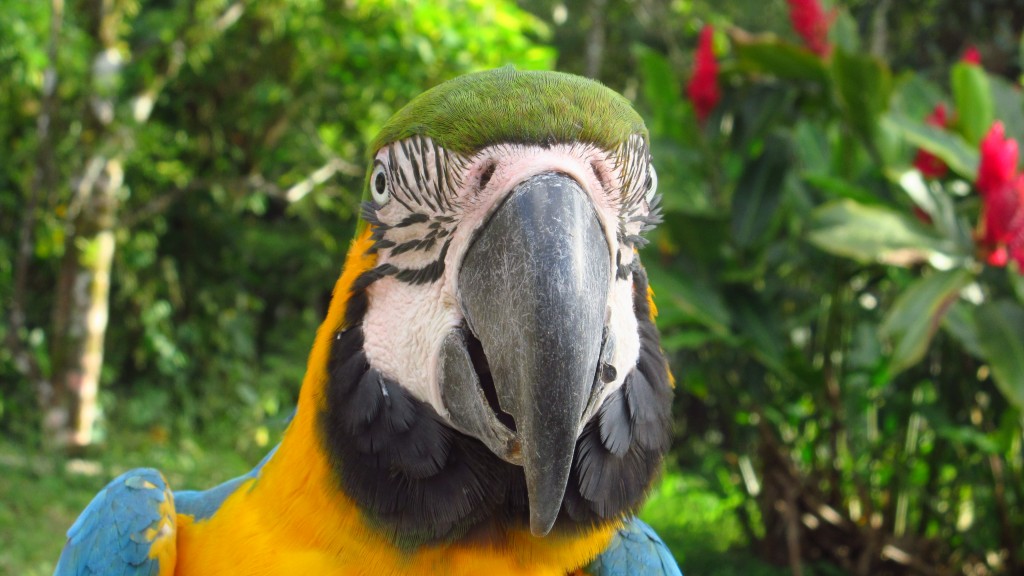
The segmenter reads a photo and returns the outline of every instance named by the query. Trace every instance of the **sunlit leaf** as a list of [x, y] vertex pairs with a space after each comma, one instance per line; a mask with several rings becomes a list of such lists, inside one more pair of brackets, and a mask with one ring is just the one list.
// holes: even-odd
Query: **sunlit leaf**
[[936, 255], [948, 255], [949, 251], [948, 242], [936, 236], [910, 216], [879, 205], [865, 205], [847, 199], [826, 204], [814, 211], [809, 227], [808, 239], [816, 246], [828, 252], [863, 262], [878, 262], [905, 266], [926, 261]]
[[891, 114], [883, 117], [883, 121], [891, 125], [898, 131], [912, 144], [933, 154], [942, 160], [954, 171], [966, 179], [973, 180], [977, 174], [978, 156], [978, 151], [958, 135], [938, 128], [926, 125], [921, 121], [914, 121], [898, 115]]

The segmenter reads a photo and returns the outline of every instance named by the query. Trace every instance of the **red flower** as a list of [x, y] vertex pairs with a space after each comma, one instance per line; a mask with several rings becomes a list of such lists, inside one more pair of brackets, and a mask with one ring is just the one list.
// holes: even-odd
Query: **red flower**
[[1024, 271], [1024, 175], [1017, 174], [1018, 146], [1017, 141], [1005, 137], [1005, 131], [1001, 122], [996, 122], [981, 143], [979, 168], [976, 185], [982, 198], [982, 211], [978, 239], [990, 265], [1005, 266], [1010, 259], [1015, 259]]
[[694, 107], [699, 121], [703, 122], [716, 106], [721, 97], [718, 82], [718, 65], [713, 50], [713, 28], [709, 25], [705, 25], [700, 34], [693, 74], [687, 86], [687, 94]]
[[[948, 170], [947, 166], [943, 161], [927, 151], [919, 149], [914, 161], [914, 166], [927, 178], [940, 178], [946, 174]], [[940, 103], [935, 108], [931, 114], [924, 119], [926, 124], [940, 128], [946, 128], [948, 125], [948, 119], [946, 107]]]
[[1016, 140], [1005, 138], [1005, 128], [1001, 122], [995, 122], [980, 144], [980, 160], [976, 185], [983, 196], [997, 192], [1012, 181], [1017, 174], [1018, 146]]
[[961, 58], [960, 61], [966, 63], [981, 66], [981, 61], [980, 54], [976, 47], [972, 46], [968, 46]]
[[827, 56], [831, 48], [828, 42], [828, 33], [835, 13], [825, 14], [818, 0], [787, 0], [790, 8], [790, 17], [793, 28], [801, 37], [807, 47], [813, 52], [822, 57]]

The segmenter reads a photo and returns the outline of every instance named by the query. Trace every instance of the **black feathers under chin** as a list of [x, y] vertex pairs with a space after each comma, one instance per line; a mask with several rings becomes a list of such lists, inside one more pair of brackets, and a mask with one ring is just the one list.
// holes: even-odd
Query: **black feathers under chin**
[[670, 444], [672, 390], [666, 362], [661, 352], [659, 336], [651, 318], [647, 295], [647, 278], [642, 268], [637, 264], [633, 269], [634, 310], [638, 321], [641, 351], [636, 368], [627, 376], [622, 386], [606, 399], [596, 417], [586, 425], [577, 445], [563, 507], [576, 522], [593, 522], [637, 511], [660, 468], [661, 461]]
[[497, 459], [481, 443], [449, 428], [429, 405], [414, 398], [398, 385], [367, 364], [363, 350], [362, 327], [357, 325], [337, 335], [333, 344], [326, 395], [328, 409], [320, 414], [320, 423], [330, 461], [346, 494], [357, 502], [382, 531], [391, 535], [396, 542], [412, 545], [451, 539], [494, 513], [498, 503], [494, 495], [507, 493], [503, 488], [517, 476], [515, 467]]
[[[355, 280], [346, 308], [346, 330], [336, 335], [331, 352], [325, 410], [319, 416], [326, 453], [343, 490], [383, 532], [399, 545], [410, 546], [451, 541], [488, 522], [499, 527], [524, 529], [529, 525], [528, 500], [523, 470], [498, 458], [476, 439], [451, 429], [430, 405], [411, 396], [407, 390], [368, 364], [363, 348], [362, 320], [369, 304], [365, 288], [388, 273], [375, 268]], [[640, 329], [641, 351], [637, 366], [586, 426], [575, 448], [574, 462], [555, 531], [578, 530], [637, 511], [658, 471], [669, 443], [671, 391], [667, 370], [647, 301], [647, 279], [638, 264], [633, 269], [634, 308]]]

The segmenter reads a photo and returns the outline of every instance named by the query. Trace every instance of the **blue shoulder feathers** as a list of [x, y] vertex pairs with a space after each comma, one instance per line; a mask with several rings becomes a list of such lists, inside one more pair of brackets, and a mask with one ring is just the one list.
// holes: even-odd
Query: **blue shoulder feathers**
[[[152, 469], [134, 469], [112, 480], [91, 502], [68, 531], [68, 539], [57, 566], [54, 576], [89, 576], [98, 575], [137, 576], [156, 576], [165, 568], [165, 573], [172, 573], [174, 567], [161, 567], [154, 546], [161, 546], [163, 551], [173, 551], [176, 537], [176, 514], [180, 513], [192, 516], [197, 521], [208, 519], [218, 510], [226, 498], [248, 480], [256, 478], [263, 466], [276, 452], [276, 447], [249, 473], [206, 491], [181, 491], [173, 494], [159, 471]], [[163, 554], [169, 561], [174, 554]]]
[[651, 527], [634, 517], [626, 523], [616, 534], [608, 548], [584, 569], [585, 573], [591, 576], [682, 576], [677, 564], [668, 548]]
[[157, 575], [160, 569], [158, 560], [150, 558], [151, 546], [167, 538], [174, 539], [175, 523], [173, 497], [162, 474], [152, 469], [137, 469], [125, 473], [111, 481], [92, 501], [68, 531], [68, 540], [57, 566], [55, 576], [125, 575]]

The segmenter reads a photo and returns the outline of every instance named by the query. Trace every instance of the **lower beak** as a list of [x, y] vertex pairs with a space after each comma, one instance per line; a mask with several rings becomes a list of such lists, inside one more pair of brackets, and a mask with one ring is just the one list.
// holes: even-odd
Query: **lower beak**
[[473, 240], [459, 271], [458, 281], [461, 303], [471, 332], [479, 340], [490, 369], [500, 409], [513, 418], [528, 490], [531, 532], [540, 537], [551, 531], [559, 514], [573, 460], [575, 443], [583, 427], [582, 417], [593, 386], [599, 362], [611, 274], [611, 257], [606, 236], [588, 195], [575, 180], [561, 173], [542, 173], [518, 184]]

